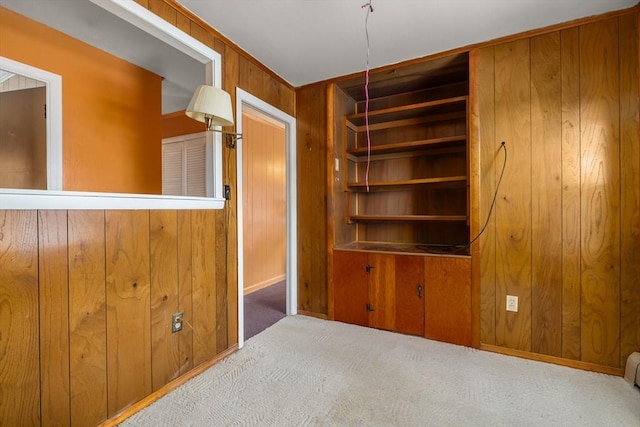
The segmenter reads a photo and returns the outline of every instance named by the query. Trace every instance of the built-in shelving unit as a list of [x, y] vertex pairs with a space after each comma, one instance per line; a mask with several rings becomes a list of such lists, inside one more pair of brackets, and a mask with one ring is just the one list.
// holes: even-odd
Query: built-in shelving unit
[[340, 149], [341, 176], [337, 178], [345, 195], [345, 214], [337, 218], [356, 228], [345, 236], [336, 235], [336, 247], [358, 242], [374, 242], [378, 245], [423, 247], [430, 245], [450, 245], [457, 248], [469, 242], [468, 148], [467, 133], [468, 97], [468, 54], [461, 54], [395, 70], [390, 74], [372, 76], [368, 98], [358, 86], [357, 78], [338, 86], [341, 95], [335, 97], [344, 103], [334, 110], [343, 112], [340, 128], [336, 133]]

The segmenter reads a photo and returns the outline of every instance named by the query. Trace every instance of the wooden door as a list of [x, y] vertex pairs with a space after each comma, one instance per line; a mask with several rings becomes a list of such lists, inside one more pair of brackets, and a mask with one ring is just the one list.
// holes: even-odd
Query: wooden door
[[471, 346], [471, 259], [459, 257], [425, 257], [425, 337], [428, 338], [460, 345]]
[[334, 251], [333, 275], [334, 279], [334, 320], [364, 326], [368, 326], [369, 320], [367, 309], [368, 297], [367, 287], [368, 275], [365, 268], [368, 263], [368, 254], [363, 252], [339, 251]]
[[424, 257], [420, 256], [411, 256], [397, 255], [395, 258], [395, 330], [399, 332], [414, 335], [423, 336], [425, 332], [425, 305], [424, 301], [425, 285], [425, 279], [424, 270], [425, 266]]
[[47, 189], [46, 121], [45, 117], [46, 87], [31, 88], [0, 93], [0, 187], [30, 189]]
[[369, 298], [369, 326], [376, 328], [388, 330], [396, 330], [396, 324], [395, 320], [396, 310], [395, 279], [395, 255], [391, 255], [375, 253], [370, 253], [368, 258], [369, 262], [369, 290], [368, 294]]

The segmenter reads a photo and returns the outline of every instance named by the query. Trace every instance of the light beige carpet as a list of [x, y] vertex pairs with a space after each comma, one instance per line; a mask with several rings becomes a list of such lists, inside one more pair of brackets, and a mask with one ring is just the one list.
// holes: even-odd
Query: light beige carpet
[[126, 421], [123, 426], [535, 426], [640, 426], [640, 393], [621, 378], [567, 368], [361, 327], [300, 316], [292, 316], [284, 319], [262, 333], [247, 341], [243, 348]]

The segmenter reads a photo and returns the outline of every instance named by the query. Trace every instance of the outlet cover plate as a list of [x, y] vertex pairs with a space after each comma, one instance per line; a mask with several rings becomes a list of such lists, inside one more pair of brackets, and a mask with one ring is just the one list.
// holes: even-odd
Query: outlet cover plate
[[183, 327], [183, 312], [178, 312], [173, 314], [172, 315], [172, 333], [175, 333], [181, 331]]
[[506, 311], [517, 312], [518, 312], [518, 298], [517, 296], [507, 295], [506, 298]]

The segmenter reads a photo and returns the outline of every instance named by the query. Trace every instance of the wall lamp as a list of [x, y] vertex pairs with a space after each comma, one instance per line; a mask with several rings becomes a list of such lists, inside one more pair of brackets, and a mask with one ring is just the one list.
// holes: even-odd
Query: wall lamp
[[228, 148], [235, 148], [237, 140], [242, 138], [242, 134], [215, 129], [214, 126], [219, 126], [226, 127], [234, 125], [231, 98], [227, 92], [221, 89], [208, 85], [201, 85], [197, 87], [185, 112], [187, 116], [197, 121], [205, 123], [207, 131], [219, 132], [226, 135]]

